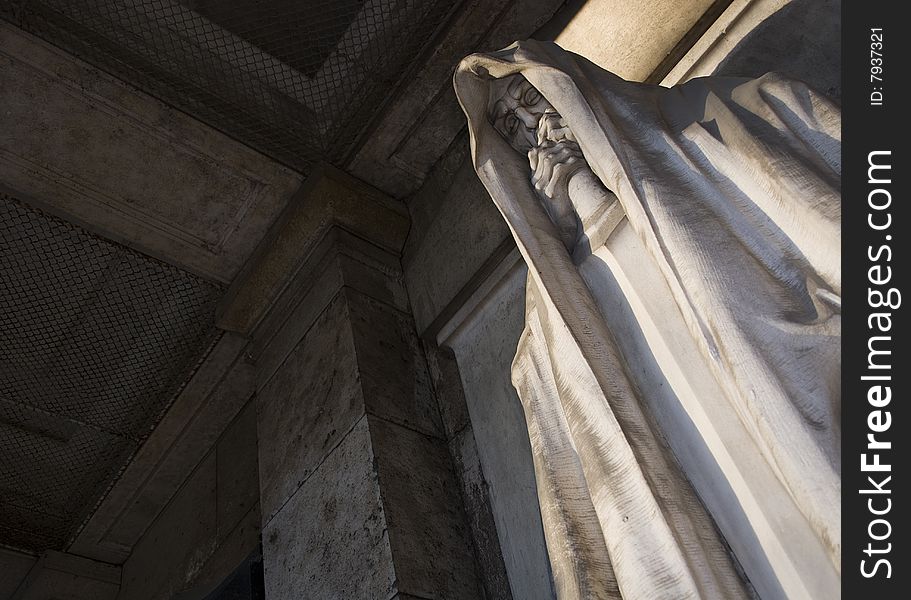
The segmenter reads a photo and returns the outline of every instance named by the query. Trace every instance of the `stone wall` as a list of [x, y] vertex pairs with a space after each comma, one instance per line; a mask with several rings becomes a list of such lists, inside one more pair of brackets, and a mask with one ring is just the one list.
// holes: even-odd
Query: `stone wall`
[[227, 308], [225, 315], [249, 314], [249, 285], [261, 290], [263, 270], [285, 273], [261, 320], [238, 319], [252, 324], [250, 350], [258, 372], [257, 410], [265, 588], [269, 597], [278, 600], [302, 597], [337, 598], [476, 598], [483, 595], [473, 548], [426, 360], [412, 319], [398, 256], [409, 224], [402, 206], [336, 170], [326, 167], [311, 176], [257, 259], [250, 282], [240, 284], [233, 298], [245, 308]]

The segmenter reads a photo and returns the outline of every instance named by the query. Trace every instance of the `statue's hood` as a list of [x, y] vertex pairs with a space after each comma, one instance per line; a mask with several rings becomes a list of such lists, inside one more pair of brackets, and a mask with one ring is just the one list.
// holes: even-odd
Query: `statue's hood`
[[487, 120], [487, 111], [491, 81], [520, 73], [547, 99], [568, 123], [593, 171], [609, 189], [615, 191], [626, 178], [622, 176], [623, 158], [616, 153], [612, 139], [615, 126], [600, 107], [607, 100], [626, 112], [630, 102], [639, 101], [659, 88], [624, 81], [580, 56], [566, 51], [553, 43], [530, 40], [516, 43], [498, 52], [470, 55], [461, 61], [454, 75], [455, 92], [468, 120], [472, 160], [477, 174], [510, 227], [518, 247], [535, 278], [541, 273], [550, 274], [537, 282], [559, 303], [571, 289], [586, 297], [572, 302], [593, 303], [554, 225], [543, 208], [531, 184], [528, 158], [515, 151]]
[[627, 154], [623, 123], [634, 122], [640, 128], [660, 129], [661, 117], [657, 108], [658, 96], [666, 89], [625, 81], [580, 56], [564, 50], [554, 43], [526, 40], [496, 52], [470, 55], [461, 61], [454, 75], [455, 93], [467, 117], [472, 160], [479, 177], [512, 229], [518, 245], [529, 264], [534, 264], [559, 244], [559, 235], [540, 203], [530, 181], [530, 169], [527, 157], [517, 153], [488, 122], [487, 111], [491, 81], [519, 73], [539, 91], [566, 121], [576, 137], [589, 165], [607, 188], [617, 193], [634, 182]]
[[[527, 40], [492, 53], [470, 55], [461, 61], [454, 75], [455, 92], [468, 120], [472, 158], [476, 172], [512, 229], [520, 249], [531, 266], [559, 242], [558, 235], [531, 186], [528, 159], [515, 151], [490, 125], [486, 115], [490, 85], [492, 80], [520, 73], [550, 102], [568, 124], [594, 174], [617, 196], [632, 227], [670, 278], [674, 269], [663, 236], [675, 234], [671, 213], [688, 203], [694, 212], [708, 208], [723, 218], [730, 200], [728, 182], [742, 181], [740, 191], [760, 202], [758, 218], [771, 218], [784, 232], [796, 231], [811, 221], [822, 237], [840, 238], [840, 200], [836, 194], [840, 177], [840, 111], [831, 103], [802, 84], [771, 74], [756, 80], [722, 77], [698, 78], [671, 88], [626, 81], [554, 43]], [[807, 245], [793, 250], [806, 255], [811, 267], [832, 290], [840, 291], [840, 263], [818, 245]], [[820, 190], [826, 201], [797, 205], [787, 211], [777, 210], [774, 197], [762, 191], [782, 184]], [[793, 253], [770, 257], [772, 271], [787, 269]], [[791, 164], [781, 171], [800, 175], [781, 180], [766, 166]], [[795, 190], [782, 188], [788, 196]]]

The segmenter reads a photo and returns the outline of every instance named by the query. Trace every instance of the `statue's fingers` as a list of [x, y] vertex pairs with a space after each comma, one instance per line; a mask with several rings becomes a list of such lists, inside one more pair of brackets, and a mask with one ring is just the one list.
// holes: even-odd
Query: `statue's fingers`
[[551, 130], [552, 134], [558, 139], [568, 139], [571, 135], [571, 131], [566, 127], [556, 127]]
[[578, 159], [578, 157], [573, 149], [569, 145], [563, 144], [561, 146], [559, 154], [555, 158], [557, 163], [564, 163], [570, 160]]
[[543, 182], [546, 182], [545, 176], [548, 171], [548, 151], [538, 151], [536, 159], [536, 164], [532, 176], [532, 182], [535, 188], [539, 190], [543, 187]]
[[558, 148], [553, 148], [547, 150], [541, 160], [541, 168], [539, 178], [541, 186], [537, 189], [542, 189], [550, 181], [553, 176], [554, 168], [559, 165], [561, 152], [563, 152]]
[[543, 190], [549, 179], [550, 170], [542, 165], [533, 177], [532, 181], [536, 190]]
[[559, 139], [559, 135], [557, 135], [561, 127], [561, 119], [557, 113], [546, 113], [539, 124], [539, 131], [543, 139], [548, 139], [550, 140]]
[[550, 113], [544, 113], [540, 119], [539, 126], [543, 131], [547, 132], [552, 129], [551, 125], [552, 121]]
[[559, 152], [559, 148], [553, 145], [539, 146], [539, 162], [546, 164], [553, 162], [554, 155]]
[[540, 162], [541, 167], [537, 172], [538, 185], [535, 188], [540, 190], [544, 188], [545, 193], [548, 197], [552, 196], [555, 184], [555, 180], [559, 180], [559, 173], [565, 170], [565, 165], [577, 162], [578, 159], [569, 147], [564, 144], [559, 144], [544, 151]]
[[575, 137], [566, 120], [562, 117], [560, 117], [558, 122], [559, 126], [558, 133], [564, 138], [573, 142], [577, 142]]
[[575, 161], [584, 160], [584, 157], [580, 149], [574, 144], [565, 144], [566, 151], [564, 155], [564, 160], [570, 160], [570, 159]]
[[558, 185], [563, 185], [563, 183], [570, 170], [574, 168], [574, 165], [565, 162], [556, 165], [553, 170], [552, 175], [547, 184], [545, 190], [545, 195], [549, 198], [553, 198]]

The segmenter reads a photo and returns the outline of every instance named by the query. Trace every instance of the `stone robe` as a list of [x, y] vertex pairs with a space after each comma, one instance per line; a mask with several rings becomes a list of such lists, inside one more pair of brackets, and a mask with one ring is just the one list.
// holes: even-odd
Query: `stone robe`
[[[803, 85], [770, 74], [760, 79], [702, 78], [670, 88], [627, 82], [554, 44], [527, 41], [493, 54], [468, 56], [459, 66], [453, 82], [468, 119], [474, 168], [509, 225], [528, 268], [526, 325], [513, 366], [513, 381], [525, 408], [548, 550], [560, 598], [736, 598], [747, 594], [709, 516], [674, 460], [642, 398], [650, 393], [621, 355], [585, 273], [585, 262], [624, 217], [663, 277], [689, 333], [734, 414], [741, 421], [837, 566], [840, 559], [840, 358], [840, 114], [838, 108]], [[486, 120], [490, 79], [522, 74], [566, 120], [595, 176], [617, 197], [605, 200], [605, 209], [588, 220], [580, 246], [568, 253], [530, 184], [529, 160], [511, 148]]]

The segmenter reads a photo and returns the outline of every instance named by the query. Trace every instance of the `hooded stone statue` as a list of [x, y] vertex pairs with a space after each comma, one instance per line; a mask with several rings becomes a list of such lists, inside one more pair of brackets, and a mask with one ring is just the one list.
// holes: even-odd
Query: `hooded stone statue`
[[[836, 572], [840, 559], [840, 111], [802, 84], [771, 75], [755, 80], [709, 77], [668, 88], [625, 81], [555, 44], [527, 41], [495, 53], [468, 56], [453, 77], [456, 93], [468, 119], [474, 167], [510, 228], [528, 268], [526, 324], [513, 365], [513, 382], [523, 403], [534, 458], [540, 508], [559, 598], [733, 598], [749, 596], [735, 565], [689, 481], [699, 474], [681, 471], [657, 419], [662, 393], [617, 342], [617, 313], [606, 299], [607, 280], [635, 279], [635, 261], [657, 273], [671, 307], [666, 316], [682, 323], [679, 345], [661, 346], [662, 323], [646, 323], [640, 300], [629, 297], [630, 313], [645, 333], [652, 355], [679, 353], [660, 364], [689, 364], [705, 372], [723, 399], [723, 412], [744, 429], [772, 477], [798, 508]], [[606, 247], [621, 225], [642, 252], [624, 267], [612, 263]], [[692, 356], [681, 357], [678, 349], [692, 347]], [[663, 366], [669, 381], [678, 376]]]

